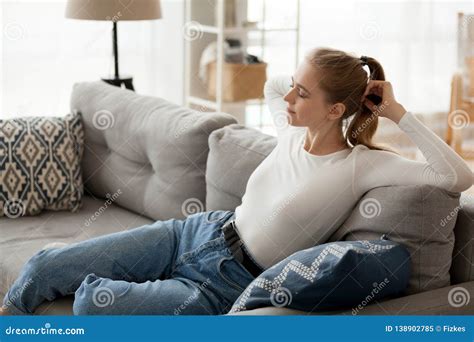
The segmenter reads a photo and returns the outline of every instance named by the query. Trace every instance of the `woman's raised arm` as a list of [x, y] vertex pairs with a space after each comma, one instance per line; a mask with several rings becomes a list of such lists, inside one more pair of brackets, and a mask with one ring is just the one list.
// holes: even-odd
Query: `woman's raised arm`
[[397, 123], [401, 130], [405, 132], [420, 150], [427, 162], [413, 161], [390, 152], [382, 151], [366, 151], [360, 154], [357, 170], [363, 169], [363, 176], [359, 177], [362, 187], [368, 190], [369, 186], [428, 184], [440, 187], [452, 192], [463, 192], [473, 185], [473, 174], [468, 165], [456, 152], [431, 130], [415, 117], [412, 113], [408, 112], [395, 100], [391, 84], [385, 81], [370, 81], [365, 94], [374, 94], [382, 97], [382, 105], [376, 106], [369, 100], [364, 99], [364, 103], [380, 116], [386, 117]]

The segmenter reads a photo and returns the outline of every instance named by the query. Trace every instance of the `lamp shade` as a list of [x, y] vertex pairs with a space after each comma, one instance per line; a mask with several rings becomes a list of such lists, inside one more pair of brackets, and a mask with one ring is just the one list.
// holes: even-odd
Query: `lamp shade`
[[66, 12], [65, 16], [68, 18], [87, 20], [109, 20], [113, 21], [134, 20], [144, 20], [161, 19], [161, 9], [159, 0], [68, 0], [66, 8]]

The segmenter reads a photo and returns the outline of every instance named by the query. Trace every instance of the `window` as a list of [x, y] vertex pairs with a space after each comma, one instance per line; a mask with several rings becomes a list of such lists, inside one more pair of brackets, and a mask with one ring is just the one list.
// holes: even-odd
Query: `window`
[[[77, 82], [95, 81], [113, 72], [111, 22], [68, 19], [64, 17], [66, 0], [46, 1], [22, 1], [1, 1], [3, 35], [2, 40], [2, 57], [1, 118], [35, 115], [66, 115], [69, 111], [69, 102], [73, 84]], [[132, 74], [137, 92], [165, 98], [177, 103], [182, 102], [182, 45], [183, 1], [163, 0], [162, 5], [163, 19], [155, 21], [118, 22], [120, 74]]]
[[[449, 110], [450, 90], [451, 77], [457, 68], [457, 12], [474, 13], [474, 5], [472, 1], [364, 1], [350, 0], [328, 1], [301, 0], [300, 25], [301, 29], [299, 59], [303, 58], [305, 52], [314, 47], [323, 46], [335, 48], [361, 55], [371, 56], [379, 60], [384, 67], [387, 79], [391, 81], [394, 87], [396, 98], [410, 111], [426, 114]], [[268, 76], [293, 72], [293, 57], [291, 53], [294, 43], [288, 35], [275, 33], [266, 36], [265, 60], [272, 66], [280, 66], [269, 68]], [[271, 14], [266, 16], [270, 21], [276, 18], [291, 23], [292, 1], [272, 1]], [[261, 5], [261, 1], [249, 1], [249, 13], [256, 17]], [[262, 129], [268, 130], [267, 126], [272, 124], [269, 116], [266, 112], [261, 119]], [[255, 121], [256, 111], [251, 110], [248, 115], [250, 121]]]

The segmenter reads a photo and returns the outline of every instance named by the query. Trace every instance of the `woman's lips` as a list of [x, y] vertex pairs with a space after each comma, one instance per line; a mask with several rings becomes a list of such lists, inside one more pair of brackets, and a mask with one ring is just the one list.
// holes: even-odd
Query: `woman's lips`
[[288, 108], [287, 107], [287, 112], [290, 114], [295, 114], [295, 112]]

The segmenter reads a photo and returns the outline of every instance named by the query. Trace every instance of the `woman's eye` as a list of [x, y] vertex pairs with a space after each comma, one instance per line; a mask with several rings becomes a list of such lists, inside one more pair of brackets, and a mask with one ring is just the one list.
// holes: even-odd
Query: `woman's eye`
[[[304, 98], [308, 97], [299, 89], [297, 91], [297, 95], [300, 97]], [[293, 89], [295, 86], [293, 84], [289, 84], [289, 88]]]

